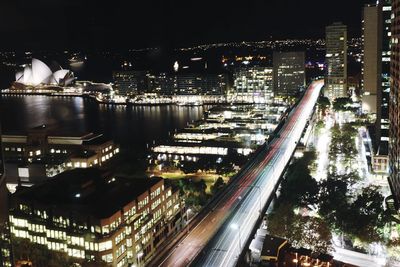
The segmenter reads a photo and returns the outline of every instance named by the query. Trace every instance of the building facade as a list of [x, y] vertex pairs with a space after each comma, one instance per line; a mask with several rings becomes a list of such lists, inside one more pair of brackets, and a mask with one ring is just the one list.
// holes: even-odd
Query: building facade
[[336, 98], [347, 97], [347, 27], [341, 23], [334, 23], [326, 27], [326, 62], [327, 68], [325, 76], [325, 96], [329, 98], [331, 102]]
[[392, 16], [391, 39], [391, 81], [389, 107], [389, 122], [390, 120], [389, 132], [389, 183], [398, 209], [399, 208], [400, 200], [400, 126], [400, 92], [399, 94], [400, 86], [400, 45], [399, 41], [400, 35], [400, 0], [392, 0]]
[[389, 108], [390, 86], [390, 65], [391, 43], [391, 0], [385, 0], [380, 2], [380, 6], [382, 25], [382, 49], [381, 72], [381, 90], [378, 91], [377, 98], [377, 108], [375, 128], [375, 156], [373, 157], [374, 165], [379, 166], [379, 159], [381, 164], [381, 171], [374, 168], [375, 172], [382, 172], [387, 174], [389, 171], [389, 155], [388, 157], [389, 149]]
[[29, 130], [27, 134], [21, 135], [2, 135], [3, 151], [7, 173], [7, 183], [10, 190], [21, 182], [27, 185], [33, 184], [47, 177], [52, 177], [66, 170], [76, 168], [87, 168], [97, 166], [101, 166], [107, 162], [119, 152], [119, 146], [115, 144], [112, 140], [106, 139], [103, 135], [90, 133], [76, 134], [68, 136], [60, 134], [44, 125]]
[[14, 238], [20, 238], [28, 240], [32, 243], [45, 245], [49, 250], [63, 252], [67, 254], [77, 262], [100, 259], [114, 267], [133, 266], [143, 266], [157, 251], [166, 238], [179, 230], [183, 223], [183, 205], [180, 200], [179, 193], [166, 184], [162, 178], [132, 179], [105, 176], [95, 169], [81, 169], [66, 172], [43, 184], [18, 191], [12, 196], [10, 210], [11, 231]]
[[123, 71], [113, 71], [113, 77], [115, 88], [119, 95], [128, 96], [135, 95], [135, 94], [147, 92], [148, 89], [147, 74], [149, 74], [144, 71], [121, 70]]
[[[6, 187], [5, 174], [4, 162], [3, 157], [1, 139], [0, 140], [0, 266], [8, 267], [12, 267], [12, 255], [10, 230], [9, 226], [8, 215], [8, 191]], [[1, 135], [1, 125], [0, 127], [0, 137]]]
[[274, 86], [275, 96], [287, 97], [296, 95], [299, 91], [305, 87], [305, 52], [273, 52], [273, 64], [274, 82]]
[[150, 93], [155, 93], [158, 95], [167, 95], [165, 96], [172, 95], [174, 92], [174, 85], [175, 79], [170, 75], [166, 73], [160, 73], [158, 74], [149, 74], [147, 75], [148, 87]]
[[181, 74], [174, 76], [174, 86], [173, 91], [175, 95], [222, 95], [226, 92], [227, 83], [226, 76], [222, 74], [218, 75], [214, 74]]
[[236, 102], [263, 103], [271, 103], [274, 97], [273, 82], [274, 75], [273, 74], [273, 68], [269, 67], [257, 66], [245, 66], [236, 69], [234, 73], [234, 87]]
[[379, 5], [366, 5], [363, 9], [362, 34], [364, 46], [363, 46], [362, 85], [362, 111], [368, 113], [373, 114], [377, 114], [377, 96], [379, 91], [381, 91], [382, 55], [382, 31], [381, 6]]

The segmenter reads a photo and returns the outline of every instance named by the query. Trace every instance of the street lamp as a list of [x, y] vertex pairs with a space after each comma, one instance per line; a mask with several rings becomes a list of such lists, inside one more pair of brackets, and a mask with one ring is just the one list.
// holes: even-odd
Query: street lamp
[[138, 263], [138, 267], [142, 266], [141, 265], [141, 260], [144, 254], [142, 251], [137, 254]]
[[193, 212], [192, 211], [191, 207], [190, 209], [189, 207], [186, 211], [186, 221], [188, 225], [189, 219], [189, 213]]
[[240, 225], [236, 223], [232, 223], [230, 226], [230, 228], [232, 228], [234, 230], [238, 230], [239, 247], [239, 256], [242, 249], [241, 242], [240, 238], [241, 239], [240, 229]]
[[192, 212], [191, 208], [188, 208], [186, 211], [186, 223], [187, 231], [188, 235], [190, 231], [189, 218], [189, 213]]

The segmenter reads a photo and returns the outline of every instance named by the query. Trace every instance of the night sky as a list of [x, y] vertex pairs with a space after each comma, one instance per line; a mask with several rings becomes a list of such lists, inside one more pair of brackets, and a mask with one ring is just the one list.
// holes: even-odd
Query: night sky
[[248, 40], [267, 40], [271, 38], [316, 38], [324, 36], [324, 26], [335, 21], [342, 21], [349, 26], [349, 36], [360, 36], [361, 8], [368, 0], [240, 0], [203, 0], [199, 1], [137, 0], [124, 1], [118, 0], [102, 1], [84, 0], [0, 0], [0, 49], [29, 49], [52, 48], [60, 49], [69, 48], [85, 49], [96, 48], [117, 48], [170, 47], [178, 47], [209, 43]]

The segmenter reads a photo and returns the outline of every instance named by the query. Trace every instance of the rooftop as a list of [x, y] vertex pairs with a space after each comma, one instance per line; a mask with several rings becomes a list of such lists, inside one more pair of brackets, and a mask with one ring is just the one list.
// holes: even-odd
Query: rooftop
[[100, 170], [93, 168], [87, 169], [76, 169], [59, 174], [52, 179], [43, 183], [35, 185], [29, 188], [18, 190], [12, 197], [13, 201], [17, 199], [46, 206], [55, 206], [59, 209], [71, 210], [100, 219], [109, 217], [119, 210], [124, 206], [145, 192], [150, 188], [163, 179], [156, 177], [152, 178], [134, 179], [120, 177], [112, 178]]
[[265, 238], [261, 253], [261, 256], [266, 258], [269, 259], [273, 259], [278, 260], [278, 257], [280, 252], [283, 247], [287, 245], [288, 241], [282, 238], [276, 237], [269, 235], [268, 234]]
[[71, 156], [71, 158], [75, 159], [79, 158], [80, 159], [87, 159], [92, 157], [96, 155], [97, 155], [94, 151], [88, 150], [81, 150], [74, 152]]
[[90, 136], [86, 137], [83, 144], [86, 145], [100, 145], [110, 141], [112, 140], [107, 138], [102, 134], [94, 135], [94, 134]]

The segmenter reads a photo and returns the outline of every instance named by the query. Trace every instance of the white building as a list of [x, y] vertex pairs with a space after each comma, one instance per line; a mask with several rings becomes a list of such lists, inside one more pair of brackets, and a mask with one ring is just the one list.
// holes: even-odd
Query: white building
[[236, 69], [234, 76], [234, 83], [235, 95], [234, 100], [235, 102], [256, 103], [272, 103], [274, 95], [273, 88], [273, 69], [269, 67], [253, 66], [247, 66]]

